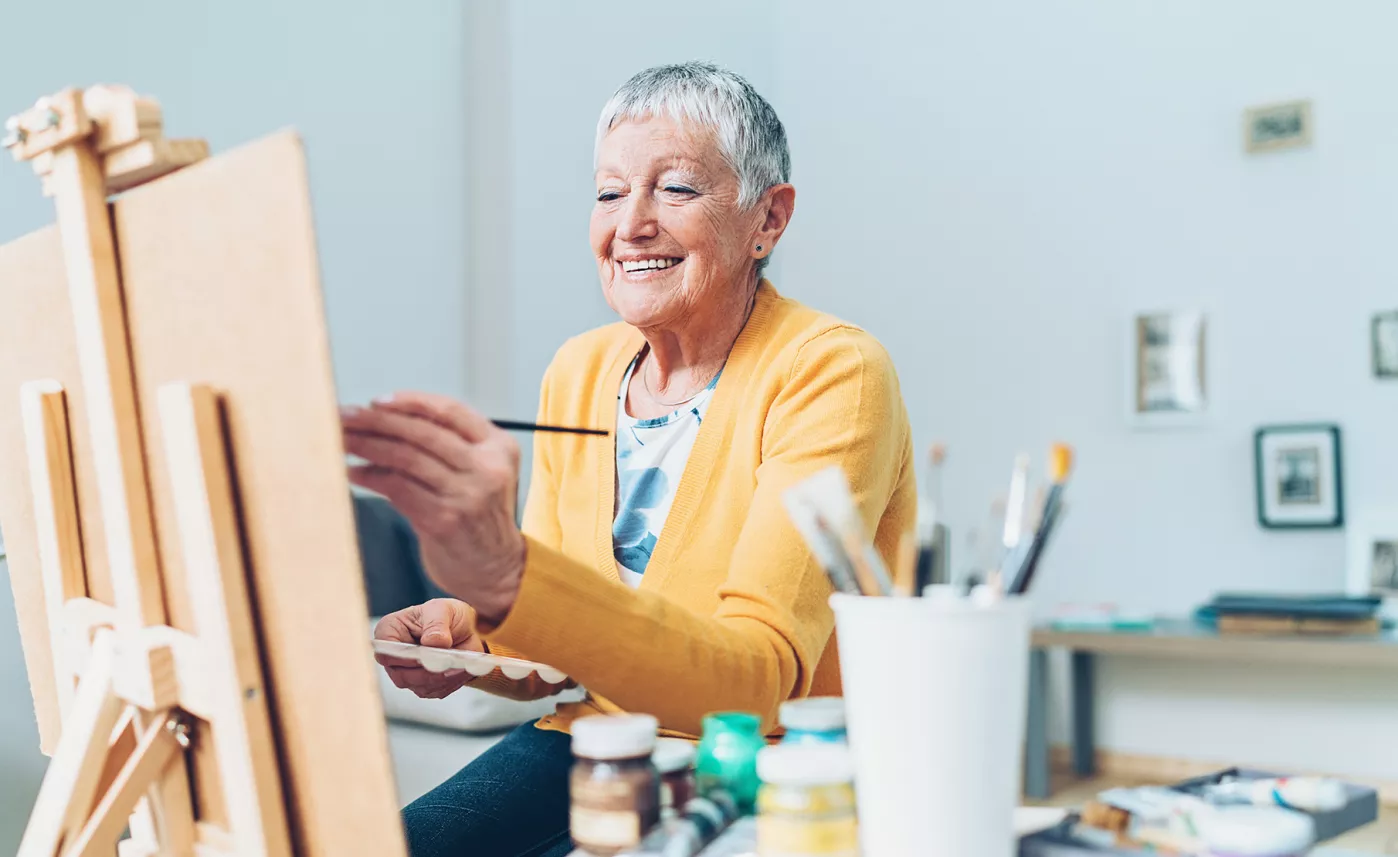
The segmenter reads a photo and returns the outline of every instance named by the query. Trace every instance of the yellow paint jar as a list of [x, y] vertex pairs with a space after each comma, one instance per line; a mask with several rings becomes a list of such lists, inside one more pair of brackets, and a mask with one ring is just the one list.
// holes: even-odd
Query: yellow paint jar
[[758, 796], [757, 843], [760, 857], [858, 857], [859, 849], [852, 762], [848, 747], [836, 744], [784, 744], [763, 749], [758, 756], [758, 773], [762, 783]]

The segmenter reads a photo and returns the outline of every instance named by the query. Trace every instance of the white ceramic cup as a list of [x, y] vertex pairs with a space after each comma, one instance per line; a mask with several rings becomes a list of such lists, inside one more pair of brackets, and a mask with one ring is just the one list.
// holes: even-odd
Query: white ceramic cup
[[1007, 598], [985, 607], [960, 598], [870, 597], [834, 594], [830, 603], [835, 612], [850, 743], [854, 754], [862, 857], [1011, 857], [1017, 852], [1012, 817], [1020, 797], [1027, 697], [1030, 609], [1022, 598]]

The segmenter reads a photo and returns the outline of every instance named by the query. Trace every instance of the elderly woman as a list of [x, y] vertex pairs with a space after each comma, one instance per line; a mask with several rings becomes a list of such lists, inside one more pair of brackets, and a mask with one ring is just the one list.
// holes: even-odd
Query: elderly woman
[[[520, 728], [403, 812], [413, 854], [481, 857], [568, 854], [569, 723], [582, 716], [626, 711], [652, 713], [668, 736], [696, 736], [706, 713], [724, 710], [756, 711], [770, 733], [784, 699], [841, 692], [828, 582], [784, 512], [782, 496], [790, 485], [829, 466], [844, 468], [878, 548], [887, 556], [913, 521], [915, 492], [909, 424], [890, 357], [869, 333], [782, 296], [761, 275], [791, 219], [794, 202], [785, 132], [773, 109], [743, 78], [709, 64], [691, 63], [647, 69], [624, 84], [604, 107], [598, 126], [590, 236], [603, 292], [621, 321], [564, 343], [543, 378], [538, 417], [544, 423], [606, 428], [613, 439], [558, 434], [538, 435], [522, 529], [515, 517], [520, 452], [512, 439], [466, 405], [432, 395], [401, 393], [343, 414], [347, 449], [369, 462], [352, 473], [355, 483], [387, 496], [413, 524], [429, 576], [453, 596], [390, 615], [376, 631], [384, 639], [519, 655], [560, 668], [589, 691], [587, 699]], [[428, 674], [404, 662], [387, 660], [394, 682], [427, 697], [442, 697], [467, 684], [512, 697], [538, 698], [560, 690], [539, 680]]]

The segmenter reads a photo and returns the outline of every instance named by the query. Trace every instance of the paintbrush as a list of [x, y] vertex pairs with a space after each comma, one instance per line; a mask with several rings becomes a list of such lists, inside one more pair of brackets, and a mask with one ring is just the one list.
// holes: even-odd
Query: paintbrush
[[1000, 555], [1002, 538], [996, 534], [1002, 533], [1006, 507], [1006, 497], [1000, 496], [993, 499], [989, 511], [989, 519], [985, 526], [978, 534], [976, 570], [978, 582], [983, 583], [989, 573], [1000, 568], [1002, 559]]
[[971, 586], [968, 592], [968, 596], [975, 605], [984, 607], [997, 603], [1005, 594], [1003, 573], [998, 569], [989, 572], [986, 576], [984, 582]]
[[1061, 503], [1065, 486], [1073, 465], [1073, 450], [1069, 445], [1062, 443], [1055, 443], [1051, 449], [1050, 462], [1050, 476], [1051, 486], [1045, 504], [1045, 512]]
[[892, 594], [892, 586], [887, 581], [886, 570], [881, 576], [875, 572], [875, 565], [864, 548], [865, 542], [859, 530], [846, 526], [840, 532], [840, 541], [846, 555], [853, 566], [855, 577], [863, 594], [867, 596], [875, 596]]
[[1066, 444], [1057, 443], [1052, 447], [1050, 459], [1050, 474], [1051, 484], [1044, 506], [1042, 518], [1027, 551], [1013, 572], [1009, 593], [1019, 595], [1027, 591], [1045, 546], [1062, 512], [1064, 487], [1072, 469], [1073, 457], [1072, 448]]
[[1030, 462], [1028, 454], [1021, 453], [1016, 457], [1006, 504], [1002, 541], [1005, 551], [1005, 559], [1012, 555], [1022, 540], [1027, 490], [1028, 471]]
[[866, 587], [866, 581], [862, 579], [857, 567], [852, 564], [836, 533], [818, 511], [812, 510], [812, 522], [830, 558], [829, 564], [825, 566], [826, 573], [835, 589], [845, 594], [864, 595], [878, 595], [878, 591], [872, 591]]
[[501, 429], [513, 431], [524, 431], [550, 433], [561, 433], [596, 436], [609, 436], [610, 432], [606, 430], [587, 428], [549, 425], [518, 421], [492, 419], [492, 424]]
[[929, 450], [929, 458], [928, 479], [930, 499], [935, 505], [941, 505], [943, 498], [942, 493], [941, 472], [946, 456], [946, 447], [944, 443], [937, 442], [932, 444]]
[[835, 590], [848, 594], [862, 594], [852, 568], [849, 564], [836, 533], [822, 517], [803, 491], [799, 484], [783, 494], [783, 502], [794, 525], [801, 534], [818, 563], [825, 571]]
[[916, 518], [917, 551], [913, 594], [920, 596], [925, 588], [934, 581], [939, 560], [945, 559], [938, 555], [945, 552], [945, 544], [939, 544], [938, 519], [940, 506], [942, 502], [941, 481], [941, 470], [946, 454], [945, 444], [934, 443], [929, 450], [928, 484], [930, 493], [919, 495]]
[[[858, 510], [849, 491], [847, 482], [841, 477], [838, 493], [834, 490], [816, 498], [818, 504], [823, 501], [826, 505], [821, 510], [821, 515], [833, 525], [839, 535], [841, 544], [864, 594], [888, 596], [894, 594], [892, 581], [882, 559], [868, 538]], [[843, 471], [838, 472], [843, 478]]]
[[[1006, 548], [1002, 555], [999, 568], [1005, 572], [1007, 582], [1012, 582], [1032, 547], [1034, 534], [1037, 533], [1044, 519], [1047, 506], [1047, 493], [1042, 486], [1037, 490], [1035, 502], [1026, 504], [1026, 509], [1019, 531], [1017, 544], [1012, 548]], [[1007, 517], [1006, 528], [1011, 525]]]
[[[865, 594], [880, 595], [892, 595], [892, 582], [882, 559], [867, 537], [863, 522], [844, 471], [836, 465], [816, 473], [788, 489], [783, 496], [794, 519], [806, 509], [813, 510], [836, 535], [841, 548]], [[792, 499], [797, 500], [796, 509], [792, 508]]]
[[982, 564], [985, 570], [991, 570], [997, 566], [997, 540], [995, 536], [997, 531], [1003, 532], [1003, 525], [1007, 508], [1007, 499], [1003, 494], [992, 499], [989, 511], [989, 520], [983, 534], [981, 556]]
[[1023, 594], [1029, 587], [1047, 544], [1055, 529], [1059, 519], [1066, 512], [1068, 505], [1066, 501], [1061, 501], [1047, 513], [1036, 535], [1024, 557], [1010, 590], [1011, 594]]
[[921, 551], [919, 547], [917, 535], [913, 532], [907, 532], [901, 537], [895, 566], [893, 588], [896, 595], [907, 597], [918, 596], [922, 590], [916, 587], [918, 568]]

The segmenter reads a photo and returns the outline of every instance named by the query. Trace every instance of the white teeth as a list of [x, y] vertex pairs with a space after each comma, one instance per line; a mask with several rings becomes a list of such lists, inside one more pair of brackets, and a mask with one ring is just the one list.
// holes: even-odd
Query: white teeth
[[668, 258], [664, 259], [630, 260], [621, 262], [624, 272], [632, 272], [646, 270], [655, 270], [668, 268], [673, 266], [682, 260], [673, 258]]

